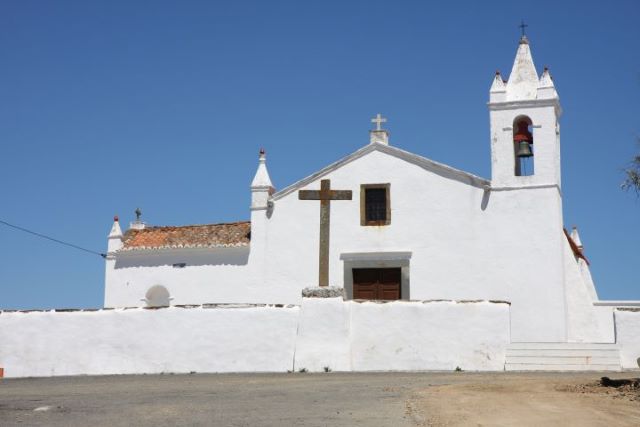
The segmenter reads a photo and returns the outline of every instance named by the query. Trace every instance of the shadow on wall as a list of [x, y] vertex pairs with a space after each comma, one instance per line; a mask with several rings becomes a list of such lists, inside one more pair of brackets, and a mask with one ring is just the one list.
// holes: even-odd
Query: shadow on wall
[[175, 268], [183, 268], [193, 266], [237, 265], [238, 266], [247, 265], [250, 251], [248, 246], [241, 247], [190, 249], [158, 250], [122, 252], [118, 255], [115, 265], [115, 269], [143, 267], [172, 266]]
[[487, 209], [489, 203], [490, 197], [490, 190], [486, 189], [485, 189], [483, 193], [483, 195], [481, 203], [481, 210], [484, 211]]

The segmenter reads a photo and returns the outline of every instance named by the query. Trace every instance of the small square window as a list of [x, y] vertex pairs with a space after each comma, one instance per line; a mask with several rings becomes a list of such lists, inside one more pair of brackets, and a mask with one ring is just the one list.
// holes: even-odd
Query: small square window
[[361, 187], [360, 200], [361, 198], [361, 225], [366, 226], [378, 226], [390, 224], [390, 184], [363, 184]]

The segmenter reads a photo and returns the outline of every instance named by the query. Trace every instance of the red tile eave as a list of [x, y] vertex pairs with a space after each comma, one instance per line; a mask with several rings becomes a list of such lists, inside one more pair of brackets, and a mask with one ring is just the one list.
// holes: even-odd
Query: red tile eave
[[148, 227], [141, 230], [129, 230], [125, 232], [123, 250], [164, 248], [177, 247], [195, 247], [240, 246], [249, 244], [251, 225], [249, 221], [241, 222], [198, 225]]
[[574, 255], [575, 256], [584, 260], [587, 264], [588, 265], [590, 265], [590, 263], [581, 250], [571, 237], [569, 233], [566, 229], [567, 228], [563, 228], [564, 233], [568, 241]]

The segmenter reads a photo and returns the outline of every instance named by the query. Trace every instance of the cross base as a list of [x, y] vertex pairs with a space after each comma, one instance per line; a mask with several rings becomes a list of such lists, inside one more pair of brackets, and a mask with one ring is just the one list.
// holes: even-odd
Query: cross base
[[326, 286], [321, 287], [316, 286], [312, 287], [307, 287], [302, 290], [302, 298], [334, 298], [341, 297], [344, 299], [346, 295], [344, 288], [340, 287]]

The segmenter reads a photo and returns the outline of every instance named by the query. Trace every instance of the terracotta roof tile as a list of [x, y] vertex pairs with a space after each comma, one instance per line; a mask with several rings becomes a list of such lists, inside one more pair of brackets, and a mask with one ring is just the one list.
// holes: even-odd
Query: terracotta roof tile
[[147, 227], [141, 230], [130, 229], [124, 234], [122, 251], [153, 249], [180, 248], [224, 247], [247, 246], [250, 241], [251, 224], [248, 220], [244, 222], [199, 225]]
[[571, 237], [569, 233], [566, 229], [567, 228], [563, 228], [564, 233], [568, 241], [573, 253], [575, 257], [583, 259], [587, 264], [587, 266], [591, 264], [585, 256], [582, 249], [579, 247]]

